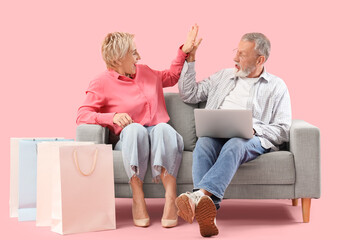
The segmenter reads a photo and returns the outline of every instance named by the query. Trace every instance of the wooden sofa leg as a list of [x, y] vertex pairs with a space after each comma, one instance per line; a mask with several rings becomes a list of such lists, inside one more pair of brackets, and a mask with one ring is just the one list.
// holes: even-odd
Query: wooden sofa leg
[[292, 206], [298, 206], [298, 199], [292, 199]]
[[301, 200], [302, 204], [302, 208], [303, 220], [304, 223], [308, 223], [310, 219], [310, 210], [311, 202], [311, 198], [302, 198]]

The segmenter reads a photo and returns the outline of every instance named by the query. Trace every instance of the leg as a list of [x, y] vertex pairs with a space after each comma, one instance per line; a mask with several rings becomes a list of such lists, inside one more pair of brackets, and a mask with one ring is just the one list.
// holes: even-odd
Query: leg
[[194, 189], [200, 189], [198, 185], [204, 176], [212, 167], [215, 163], [219, 155], [222, 148], [226, 141], [226, 139], [222, 139], [206, 137], [200, 137], [197, 142], [194, 151], [193, 156], [193, 160], [192, 173], [194, 185]]
[[304, 223], [308, 223], [310, 219], [310, 210], [311, 202], [311, 198], [304, 198], [300, 199], [302, 200], [302, 205], [303, 221]]
[[220, 207], [219, 204], [221, 200], [210, 192], [205, 189], [200, 188], [199, 185], [200, 182], [207, 173], [213, 166], [217, 160], [224, 144], [230, 139], [222, 139], [203, 137], [198, 140], [194, 152], [193, 173], [194, 185], [194, 189], [199, 189], [206, 195], [212, 198], [215, 204], [217, 209]]
[[175, 204], [175, 200], [177, 195], [176, 188], [176, 179], [173, 175], [167, 174], [166, 170], [163, 168], [160, 176], [165, 190], [165, 202], [162, 219], [162, 226], [165, 227], [173, 227], [177, 225], [177, 209]]
[[201, 197], [195, 209], [195, 216], [199, 224], [201, 236], [208, 237], [218, 234], [218, 229], [215, 222], [216, 214], [216, 208], [214, 203], [208, 195], [212, 194], [215, 195], [218, 205], [221, 200], [227, 187], [241, 164], [252, 160], [267, 150], [261, 147], [260, 140], [256, 137], [249, 140], [238, 138], [233, 138], [227, 141], [222, 148], [218, 158], [215, 163], [202, 179], [198, 187], [207, 195]]
[[[202, 137], [198, 139], [193, 155], [193, 162], [192, 171], [194, 186], [194, 190], [199, 190], [198, 184], [211, 167], [214, 165], [223, 145], [226, 141], [225, 139], [221, 139], [206, 137]], [[199, 200], [203, 196], [199, 193], [202, 191], [197, 191], [193, 193], [184, 193], [179, 196], [176, 200], [176, 204], [178, 208], [178, 215], [186, 221], [192, 223], [195, 216], [195, 206]]]
[[119, 142], [115, 145], [115, 150], [119, 150], [122, 151], [123, 162], [124, 164], [125, 170], [130, 180], [136, 174], [143, 182], [149, 159], [149, 137], [146, 128], [141, 125], [137, 123], [132, 123], [124, 128], [121, 133]]
[[121, 150], [122, 152], [124, 166], [127, 174], [129, 178], [129, 182], [132, 190], [133, 196], [133, 200], [132, 211], [134, 223], [137, 226], [149, 226], [149, 216], [147, 211], [144, 197], [143, 186], [143, 181], [144, 177], [147, 167], [149, 156], [149, 145], [148, 134], [146, 130], [141, 124], [133, 123], [124, 128], [121, 133], [119, 142], [115, 145], [115, 150]]
[[298, 199], [292, 199], [292, 206], [297, 206], [298, 204]]
[[150, 157], [151, 161], [153, 179], [155, 182], [159, 182], [162, 168], [165, 168], [167, 173], [175, 177], [176, 178], [179, 168], [181, 163], [183, 150], [184, 146], [182, 137], [169, 125], [165, 123], [161, 123], [154, 126], [147, 128], [149, 134], [151, 149]]
[[165, 191], [165, 202], [162, 220], [163, 227], [173, 227], [177, 225], [177, 210], [175, 204], [176, 194], [176, 177], [181, 163], [183, 150], [183, 139], [171, 126], [165, 123], [161, 123], [153, 127], [148, 128], [151, 146], [151, 162], [153, 178], [156, 183], [161, 178]]
[[147, 211], [146, 204], [144, 196], [143, 187], [143, 181], [142, 181], [135, 175], [131, 178], [130, 183], [133, 195], [132, 214], [134, 223], [136, 226], [145, 227], [149, 226], [150, 222], [150, 219]]
[[198, 185], [198, 188], [203, 189], [214, 195], [221, 200], [222, 199], [226, 189], [241, 164], [252, 160], [267, 151], [261, 147], [260, 140], [256, 137], [252, 137], [254, 138], [248, 140], [240, 138], [232, 138], [227, 141], [222, 148], [218, 158], [215, 163], [211, 168], [204, 176]]

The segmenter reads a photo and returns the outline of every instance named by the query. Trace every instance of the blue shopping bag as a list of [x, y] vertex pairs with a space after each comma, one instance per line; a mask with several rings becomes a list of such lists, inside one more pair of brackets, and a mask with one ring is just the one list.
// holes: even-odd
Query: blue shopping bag
[[18, 198], [19, 196], [18, 203], [19, 201], [18, 210], [18, 221], [36, 221], [36, 198], [37, 194], [36, 190], [37, 186], [37, 143], [47, 141], [74, 141], [71, 139], [59, 139], [55, 138], [53, 139], [43, 139], [39, 140], [35, 139], [25, 139], [19, 141], [19, 165]]

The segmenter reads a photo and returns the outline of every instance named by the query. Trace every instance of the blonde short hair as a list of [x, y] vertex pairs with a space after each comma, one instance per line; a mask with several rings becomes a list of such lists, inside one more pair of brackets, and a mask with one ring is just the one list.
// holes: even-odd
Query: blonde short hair
[[102, 44], [102, 56], [108, 68], [115, 69], [118, 67], [117, 61], [125, 57], [125, 56], [130, 50], [133, 43], [134, 34], [119, 32], [108, 33], [104, 40]]

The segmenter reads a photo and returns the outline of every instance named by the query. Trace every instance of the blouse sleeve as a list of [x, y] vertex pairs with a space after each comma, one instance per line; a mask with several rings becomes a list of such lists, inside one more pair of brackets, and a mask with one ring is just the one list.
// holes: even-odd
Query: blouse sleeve
[[101, 113], [101, 109], [106, 103], [106, 98], [102, 88], [100, 80], [96, 79], [91, 82], [87, 91], [86, 92], [86, 96], [83, 105], [79, 107], [77, 114], [77, 118], [76, 122], [78, 125], [83, 124], [98, 124], [104, 126], [104, 127], [113, 125], [113, 118], [116, 113]]
[[181, 50], [182, 46], [179, 47], [176, 58], [173, 60], [171, 64], [169, 69], [161, 71], [159, 71], [153, 70], [160, 76], [162, 83], [162, 88], [174, 86], [178, 81], [184, 64], [187, 54], [185, 53]]

